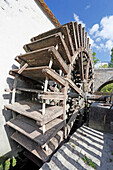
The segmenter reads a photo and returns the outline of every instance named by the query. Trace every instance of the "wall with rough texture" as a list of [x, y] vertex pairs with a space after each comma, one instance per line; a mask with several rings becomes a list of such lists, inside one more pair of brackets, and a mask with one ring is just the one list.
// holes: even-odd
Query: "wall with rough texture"
[[6, 127], [4, 126], [6, 121], [6, 117], [10, 117], [10, 114], [6, 116], [5, 115], [4, 105], [8, 103], [9, 103], [10, 94], [4, 92], [5, 87], [6, 88], [12, 88], [13, 78], [8, 75], [9, 70], [18, 66], [17, 62], [13, 60], [15, 57], [21, 53], [25, 53], [23, 49], [23, 45], [30, 42], [30, 38], [41, 33], [51, 29], [55, 27], [47, 17], [42, 11], [38, 5], [36, 4], [34, 0], [0, 0], [0, 80], [0, 131], [0, 156], [1, 156], [9, 152], [10, 152], [11, 148], [8, 137], [7, 136]]
[[99, 88], [101, 86], [107, 82], [111, 82], [109, 81], [113, 82], [113, 69], [111, 68], [104, 68], [102, 69], [95, 69], [94, 72], [95, 73], [94, 78], [95, 76], [94, 81], [94, 91], [97, 91]]

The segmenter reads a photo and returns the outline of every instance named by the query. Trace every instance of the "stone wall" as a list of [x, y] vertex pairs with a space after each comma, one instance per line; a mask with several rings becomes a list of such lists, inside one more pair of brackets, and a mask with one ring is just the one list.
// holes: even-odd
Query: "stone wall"
[[94, 78], [95, 76], [94, 81], [94, 91], [98, 91], [99, 88], [107, 82], [113, 82], [113, 69], [111, 68], [105, 68], [101, 69], [95, 69], [94, 72], [95, 73]]

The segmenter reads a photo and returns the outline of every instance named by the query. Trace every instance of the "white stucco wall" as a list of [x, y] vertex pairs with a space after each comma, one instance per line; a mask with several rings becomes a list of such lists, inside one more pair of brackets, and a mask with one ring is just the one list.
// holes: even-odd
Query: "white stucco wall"
[[23, 49], [23, 45], [30, 42], [30, 38], [43, 32], [51, 29], [55, 27], [34, 1], [35, 0], [0, 0], [0, 156], [5, 154], [10, 151], [10, 145], [4, 128], [5, 120], [3, 114], [3, 109], [5, 104], [9, 102], [9, 100], [8, 99], [4, 99], [4, 94], [5, 94], [4, 90], [5, 88], [9, 88], [9, 86], [7, 82], [7, 77], [9, 77], [8, 73], [12, 66], [14, 64], [18, 65], [16, 61], [14, 61], [14, 58], [21, 53], [25, 53]]

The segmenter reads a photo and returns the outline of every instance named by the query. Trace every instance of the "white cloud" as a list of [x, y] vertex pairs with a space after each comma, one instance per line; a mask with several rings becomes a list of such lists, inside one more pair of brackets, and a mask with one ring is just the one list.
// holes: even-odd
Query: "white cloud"
[[99, 37], [94, 41], [99, 42], [101, 41], [101, 38]]
[[83, 21], [80, 20], [78, 14], [77, 16], [74, 12], [74, 17], [75, 21], [77, 21], [80, 25], [81, 23], [83, 27], [85, 27], [85, 23], [84, 25]]
[[113, 46], [113, 41], [109, 40], [108, 40], [105, 45], [105, 46], [108, 50], [112, 50], [111, 49]]
[[86, 10], [90, 8], [92, 6], [88, 5], [85, 7]]
[[109, 16], [103, 17], [101, 21], [100, 22], [100, 26], [101, 30], [99, 31], [97, 31], [96, 36], [96, 37], [100, 37], [104, 39], [108, 39], [113, 40], [113, 15]]
[[[111, 50], [111, 49], [113, 46], [113, 15], [109, 16], [107, 16], [102, 18], [99, 24], [94, 24], [90, 30], [89, 31], [90, 35], [93, 36], [94, 40], [93, 45], [96, 49], [97, 47], [97, 50], [102, 51], [102, 50], [106, 51]], [[98, 43], [99, 45], [96, 44]]]
[[93, 25], [91, 29], [90, 28], [89, 32], [92, 36], [95, 32], [97, 32], [99, 28], [99, 26], [100, 25], [96, 24], [94, 25]]
[[[96, 48], [99, 51], [111, 51], [111, 49], [113, 46], [113, 15], [109, 16], [107, 16], [102, 18], [100, 22], [101, 23], [94, 24], [91, 29], [88, 30], [89, 34], [88, 36], [90, 39], [89, 43], [91, 44], [92, 48]], [[82, 26], [86, 26], [85, 25], [79, 18], [79, 16], [74, 13], [74, 18], [77, 22], [82, 24]]]

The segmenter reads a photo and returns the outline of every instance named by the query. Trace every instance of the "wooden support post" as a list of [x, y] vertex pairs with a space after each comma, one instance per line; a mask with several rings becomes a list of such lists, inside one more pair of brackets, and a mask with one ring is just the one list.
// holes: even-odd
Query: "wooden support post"
[[[46, 100], [44, 99], [41, 101], [43, 102], [42, 107], [42, 115], [45, 115], [46, 104]], [[48, 91], [47, 90], [48, 82], [48, 77], [46, 75], [44, 87], [44, 92]], [[51, 68], [53, 63], [53, 61], [51, 57], [49, 64], [50, 69]], [[45, 125], [44, 124], [42, 128], [43, 130], [42, 129], [43, 133], [44, 134], [46, 130]], [[47, 149], [48, 151], [48, 145], [47, 144], [44, 146], [46, 151]]]
[[[13, 88], [12, 93], [12, 98], [11, 103], [13, 104], [15, 101], [16, 88], [18, 76], [17, 74], [14, 80]], [[17, 114], [13, 111], [12, 110], [13, 119], [15, 119], [16, 115]]]

